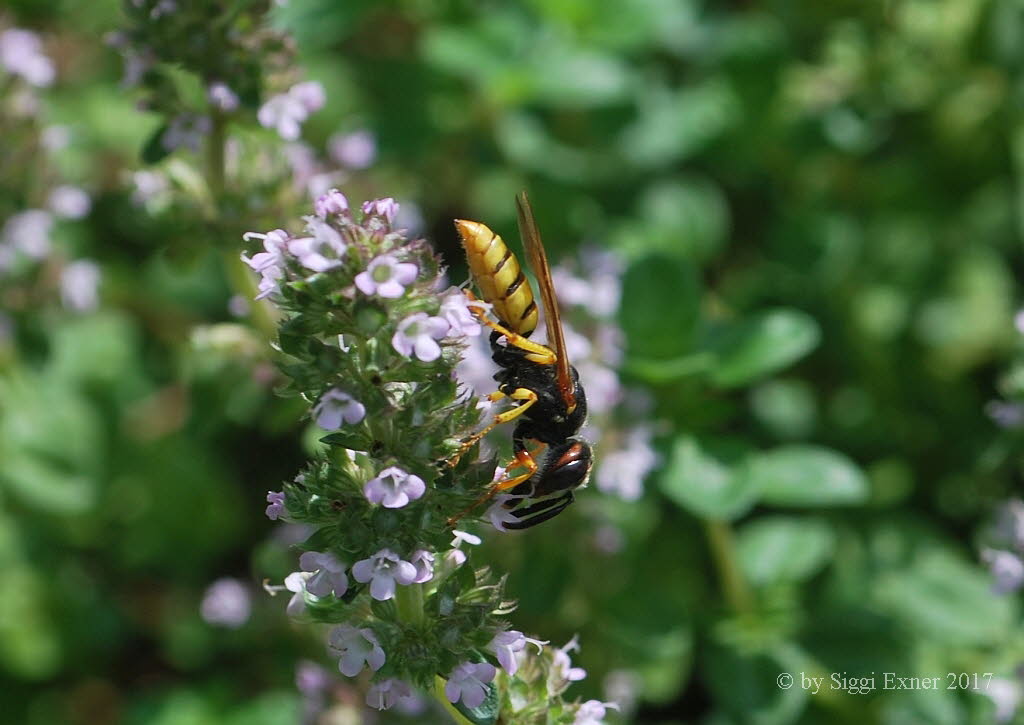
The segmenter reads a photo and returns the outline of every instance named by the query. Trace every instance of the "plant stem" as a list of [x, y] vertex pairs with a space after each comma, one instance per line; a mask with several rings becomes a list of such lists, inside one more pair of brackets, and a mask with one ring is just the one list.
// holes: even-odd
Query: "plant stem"
[[212, 199], [214, 209], [219, 211], [225, 186], [225, 155], [226, 133], [226, 117], [214, 109], [211, 113], [211, 130], [207, 140], [206, 157], [206, 179]]
[[706, 520], [705, 528], [711, 550], [721, 581], [724, 596], [730, 607], [736, 614], [744, 614], [753, 611], [753, 602], [750, 591], [737, 563], [733, 532], [728, 522], [717, 520]]
[[439, 674], [435, 679], [435, 686], [432, 694], [457, 725], [473, 725], [470, 721], [463, 716], [449, 701], [444, 692], [445, 681]]

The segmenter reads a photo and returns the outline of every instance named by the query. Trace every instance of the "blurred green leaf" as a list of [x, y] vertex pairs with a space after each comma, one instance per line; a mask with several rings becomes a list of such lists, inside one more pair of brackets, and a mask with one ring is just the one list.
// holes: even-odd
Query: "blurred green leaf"
[[705, 347], [716, 356], [709, 379], [716, 385], [727, 388], [736, 387], [756, 380], [786, 367], [806, 355], [818, 345], [821, 335], [816, 321], [801, 311], [789, 309], [774, 309], [742, 321], [725, 325], [713, 331]]
[[823, 567], [832, 555], [835, 544], [834, 532], [824, 520], [810, 518], [783, 516], [773, 516], [759, 519], [744, 525], [738, 532], [737, 547], [740, 566], [749, 581], [756, 585], [768, 585], [780, 582], [798, 582], [810, 577]]
[[157, 127], [149, 137], [142, 148], [140, 156], [141, 160], [144, 164], [153, 165], [158, 163], [168, 156], [173, 150], [166, 147], [163, 142], [163, 138], [169, 127], [169, 124], [165, 123]]
[[665, 360], [680, 356], [689, 351], [698, 310], [700, 290], [696, 272], [692, 265], [678, 258], [652, 254], [635, 261], [627, 269], [623, 282], [623, 300], [619, 318], [627, 338], [630, 356], [639, 359]]
[[758, 481], [750, 475], [746, 463], [750, 452], [747, 446], [735, 440], [710, 441], [697, 439], [691, 436], [681, 436], [674, 441], [668, 465], [660, 480], [661, 489], [670, 499], [696, 516], [707, 519], [724, 520], [735, 519], [747, 512], [755, 503], [759, 494]]
[[789, 445], [758, 454], [751, 459], [748, 474], [761, 493], [762, 500], [766, 503], [784, 506], [833, 506], [858, 504], [867, 500], [869, 493], [867, 480], [863, 472], [845, 456], [826, 448], [808, 445]]
[[796, 722], [807, 704], [808, 690], [798, 685], [787, 688], [779, 687], [779, 674], [788, 673], [797, 677], [806, 667], [807, 661], [795, 646], [779, 645], [767, 652], [743, 651], [728, 643], [716, 643], [708, 653], [707, 663], [703, 673], [717, 703], [737, 718], [739, 722], [760, 725], [786, 725]]

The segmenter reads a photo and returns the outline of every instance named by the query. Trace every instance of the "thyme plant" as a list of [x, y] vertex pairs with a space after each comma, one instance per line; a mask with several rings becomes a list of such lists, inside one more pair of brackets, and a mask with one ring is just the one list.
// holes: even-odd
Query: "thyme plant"
[[[469, 509], [501, 471], [494, 460], [464, 456], [454, 468], [445, 465], [465, 433], [481, 422], [481, 403], [457, 378], [455, 369], [468, 338], [480, 335], [481, 327], [459, 288], [444, 286], [442, 263], [423, 239], [411, 239], [393, 225], [399, 206], [391, 199], [374, 199], [353, 210], [344, 195], [334, 189], [318, 199], [299, 236], [280, 229], [245, 236], [263, 248], [242, 259], [260, 276], [259, 297], [271, 299], [281, 311], [277, 340], [289, 394], [301, 396], [310, 404], [310, 415], [323, 432], [324, 449], [281, 491], [267, 493], [267, 516], [306, 524], [314, 531], [301, 546], [300, 567], [283, 584], [292, 593], [288, 613], [329, 626], [328, 647], [343, 675], [369, 679], [366, 702], [373, 707], [388, 708], [418, 689], [433, 693], [457, 722], [598, 723], [610, 705], [596, 701], [570, 703], [562, 697], [568, 685], [586, 674], [570, 662], [576, 641], [557, 649], [513, 629], [508, 618], [514, 609], [501, 576], [472, 562], [471, 546], [481, 541], [474, 533], [452, 528], [448, 521]], [[500, 532], [506, 513], [501, 498], [460, 518], [458, 526], [470, 527], [486, 519]]]

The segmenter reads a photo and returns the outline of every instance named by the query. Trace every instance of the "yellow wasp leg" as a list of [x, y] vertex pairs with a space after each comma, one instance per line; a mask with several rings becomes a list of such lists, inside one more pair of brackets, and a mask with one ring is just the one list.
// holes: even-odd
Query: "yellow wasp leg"
[[462, 517], [490, 499], [499, 492], [510, 490], [527, 480], [538, 470], [538, 466], [531, 453], [524, 451], [519, 451], [507, 468], [522, 466], [527, 469], [525, 473], [505, 479], [496, 483], [482, 496], [470, 506], [455, 516], [448, 519], [447, 525], [452, 528]]
[[469, 448], [497, 426], [515, 419], [526, 411], [539, 399], [534, 391], [524, 388], [518, 388], [509, 395], [496, 391], [486, 397], [494, 403], [504, 397], [523, 402], [514, 408], [496, 415], [491, 423], [480, 431], [463, 440], [458, 451], [446, 462], [449, 467], [454, 467]]
[[[557, 361], [557, 357], [554, 351], [519, 334], [506, 328], [490, 319], [479, 306], [469, 305], [470, 309], [477, 318], [485, 325], [505, 336], [508, 344], [519, 348], [527, 352], [526, 359], [539, 364], [554, 365]], [[471, 301], [476, 301], [476, 297], [466, 289], [465, 293]]]

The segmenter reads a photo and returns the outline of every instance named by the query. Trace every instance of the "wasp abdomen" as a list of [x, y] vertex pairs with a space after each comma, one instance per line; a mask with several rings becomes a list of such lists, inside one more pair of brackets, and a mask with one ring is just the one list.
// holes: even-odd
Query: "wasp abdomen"
[[533, 332], [538, 323], [538, 312], [532, 289], [525, 276], [517, 259], [501, 238], [484, 224], [467, 220], [455, 220], [455, 226], [463, 242], [472, 276], [484, 300], [493, 305], [494, 312], [504, 325], [520, 335], [527, 336]]

